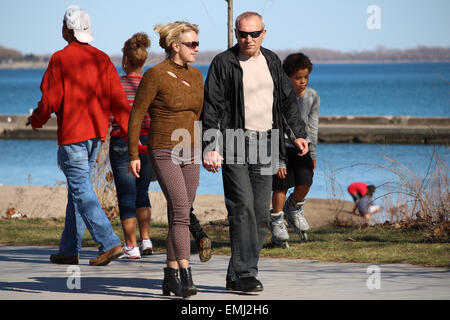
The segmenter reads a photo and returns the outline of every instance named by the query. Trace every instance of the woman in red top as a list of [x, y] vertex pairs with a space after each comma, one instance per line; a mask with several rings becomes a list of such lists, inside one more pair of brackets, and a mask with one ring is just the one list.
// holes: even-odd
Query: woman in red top
[[[109, 155], [115, 182], [121, 221], [123, 229], [125, 242], [123, 248], [124, 254], [121, 258], [137, 259], [144, 255], [152, 255], [152, 243], [150, 239], [150, 229], [151, 207], [148, 191], [153, 175], [153, 171], [146, 148], [150, 121], [150, 116], [146, 113], [140, 132], [139, 156], [141, 164], [140, 178], [135, 178], [128, 170], [128, 147], [125, 139], [126, 135], [112, 116], [110, 117], [111, 131], [111, 137]], [[147, 58], [147, 49], [150, 45], [150, 41], [146, 33], [137, 33], [125, 42], [123, 49], [122, 67], [127, 74], [120, 79], [131, 109], [133, 105], [136, 93], [142, 78], [142, 68]], [[141, 238], [140, 249], [138, 246], [136, 236], [136, 222], [138, 223]]]

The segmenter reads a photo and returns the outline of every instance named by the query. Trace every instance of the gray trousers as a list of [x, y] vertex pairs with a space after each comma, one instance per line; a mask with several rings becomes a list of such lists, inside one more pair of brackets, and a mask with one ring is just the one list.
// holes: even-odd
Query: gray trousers
[[[226, 279], [228, 281], [234, 281], [239, 278], [257, 276], [258, 270], [258, 263], [259, 257], [268, 229], [270, 203], [272, 184], [272, 176], [261, 171], [261, 169], [269, 167], [267, 164], [263, 164], [253, 161], [249, 161], [248, 157], [244, 157], [242, 161], [238, 161], [238, 163], [225, 163], [222, 167], [222, 173], [224, 189], [225, 203], [228, 213], [230, 241], [231, 245], [231, 257], [229, 263]], [[246, 138], [245, 148], [248, 155], [248, 145], [252, 143], [251, 139]], [[270, 143], [270, 139], [263, 141]]]

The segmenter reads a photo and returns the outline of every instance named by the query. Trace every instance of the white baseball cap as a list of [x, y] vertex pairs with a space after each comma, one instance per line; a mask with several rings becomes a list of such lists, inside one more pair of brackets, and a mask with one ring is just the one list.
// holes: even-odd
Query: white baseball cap
[[76, 39], [80, 42], [84, 43], [88, 43], [94, 40], [92, 33], [90, 18], [87, 12], [83, 11], [82, 9], [77, 6], [72, 5], [67, 8], [64, 16], [64, 20], [68, 29], [74, 30], [74, 35]]

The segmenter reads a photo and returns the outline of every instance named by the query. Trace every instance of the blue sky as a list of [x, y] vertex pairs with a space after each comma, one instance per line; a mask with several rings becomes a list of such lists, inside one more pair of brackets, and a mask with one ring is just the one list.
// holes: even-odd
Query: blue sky
[[[420, 45], [450, 47], [450, 20], [448, 16], [450, 9], [450, 1], [446, 0], [274, 0], [234, 0], [234, 18], [240, 13], [251, 10], [261, 13], [266, 21], [267, 35], [263, 45], [271, 49], [325, 48], [343, 51], [371, 50], [381, 45], [397, 49], [412, 48]], [[143, 31], [148, 33], [152, 41], [151, 52], [162, 52], [158, 45], [158, 39], [153, 29], [156, 24], [167, 23], [177, 20], [185, 20], [198, 24], [200, 29], [199, 38], [202, 50], [225, 50], [227, 46], [227, 5], [225, 0], [38, 0], [2, 0], [0, 16], [0, 45], [19, 50], [24, 53], [44, 54], [51, 53], [64, 47], [66, 43], [61, 36], [61, 27], [63, 15], [66, 7], [72, 4], [78, 5], [87, 11], [91, 17], [95, 41], [91, 44], [110, 54], [120, 54], [124, 41], [136, 32]], [[380, 10], [380, 29], [370, 30], [366, 24], [371, 15], [365, 12], [370, 5], [376, 5]]]

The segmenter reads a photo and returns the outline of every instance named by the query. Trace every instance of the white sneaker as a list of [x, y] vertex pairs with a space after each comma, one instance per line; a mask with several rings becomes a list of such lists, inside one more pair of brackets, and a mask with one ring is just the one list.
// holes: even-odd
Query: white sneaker
[[150, 239], [144, 239], [141, 241], [140, 248], [140, 252], [143, 256], [148, 255], [152, 255], [152, 243]]
[[136, 246], [130, 247], [126, 245], [126, 242], [123, 247], [123, 250], [124, 254], [118, 258], [121, 259], [140, 259], [141, 257], [139, 250], [140, 249]]

